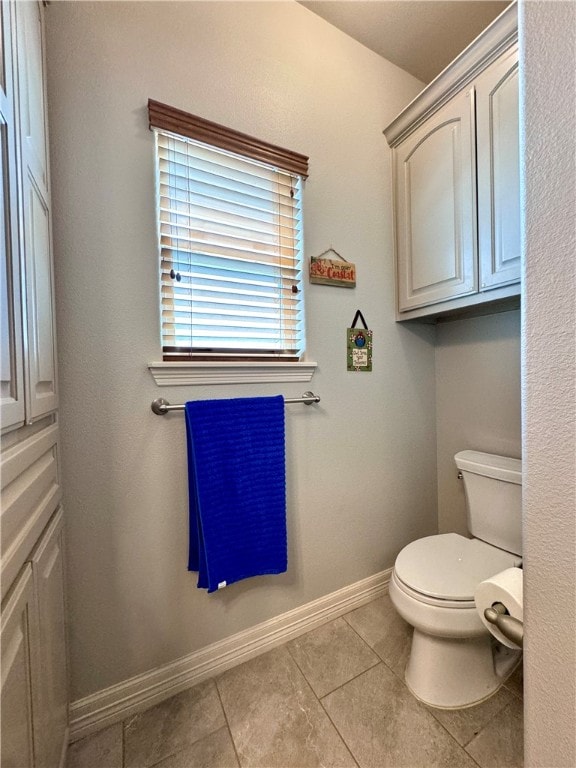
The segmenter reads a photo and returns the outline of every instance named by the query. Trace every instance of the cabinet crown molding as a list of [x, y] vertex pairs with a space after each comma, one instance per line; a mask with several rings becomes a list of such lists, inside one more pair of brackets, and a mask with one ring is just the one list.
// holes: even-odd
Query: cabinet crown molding
[[449, 65], [385, 128], [384, 133], [390, 147], [395, 147], [455, 95], [469, 84], [501, 54], [516, 43], [518, 38], [517, 5], [515, 1], [509, 6]]

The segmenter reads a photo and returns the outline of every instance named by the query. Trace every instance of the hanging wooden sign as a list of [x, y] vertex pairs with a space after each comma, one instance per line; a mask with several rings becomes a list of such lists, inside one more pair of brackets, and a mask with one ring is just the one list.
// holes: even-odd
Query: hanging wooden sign
[[[309, 278], [311, 283], [316, 284], [329, 285], [350, 288], [354, 288], [356, 284], [356, 269], [355, 264], [348, 262], [339, 255], [334, 249], [330, 248], [319, 256], [311, 258]], [[338, 259], [329, 258], [325, 258], [328, 253], [334, 254]]]
[[[372, 331], [368, 329], [362, 313], [358, 309], [352, 323], [351, 327], [347, 329], [347, 370], [357, 372], [361, 371], [372, 372], [372, 348], [373, 344], [372, 335]], [[355, 327], [359, 318], [365, 329], [358, 329]]]

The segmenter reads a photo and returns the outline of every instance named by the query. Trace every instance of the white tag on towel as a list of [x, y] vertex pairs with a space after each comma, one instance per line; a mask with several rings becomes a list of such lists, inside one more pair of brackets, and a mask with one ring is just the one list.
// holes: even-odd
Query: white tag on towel
[[221, 581], [223, 582], [218, 583], [218, 590], [219, 590], [227, 586], [227, 582], [225, 581]]

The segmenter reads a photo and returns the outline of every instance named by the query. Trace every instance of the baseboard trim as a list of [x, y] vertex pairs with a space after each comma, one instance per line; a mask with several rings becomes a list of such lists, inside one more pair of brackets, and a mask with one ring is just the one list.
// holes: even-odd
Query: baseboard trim
[[229, 637], [179, 659], [73, 702], [70, 708], [70, 742], [75, 741], [107, 726], [121, 721], [188, 688], [288, 641], [373, 600], [387, 591], [391, 573], [388, 569]]

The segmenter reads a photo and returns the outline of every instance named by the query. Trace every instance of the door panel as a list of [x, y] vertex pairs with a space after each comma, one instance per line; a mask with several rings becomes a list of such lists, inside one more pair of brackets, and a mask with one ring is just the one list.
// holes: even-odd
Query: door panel
[[398, 273], [399, 291], [399, 311], [405, 311], [477, 291], [476, 256], [474, 143], [474, 91], [470, 90], [455, 97], [395, 150]]
[[516, 48], [504, 55], [480, 76], [477, 83], [478, 115], [478, 188], [479, 222], [480, 290], [486, 290], [519, 281], [521, 261], [519, 128], [518, 71], [518, 57]]
[[32, 658], [33, 648], [32, 639], [36, 634], [33, 588], [31, 566], [28, 564], [19, 578], [2, 610], [1, 647], [2, 670], [1, 675], [1, 716], [0, 763], [2, 768], [34, 768], [32, 684]]

